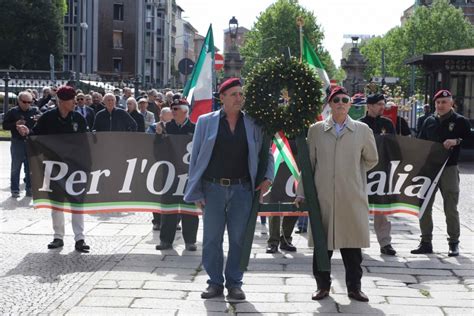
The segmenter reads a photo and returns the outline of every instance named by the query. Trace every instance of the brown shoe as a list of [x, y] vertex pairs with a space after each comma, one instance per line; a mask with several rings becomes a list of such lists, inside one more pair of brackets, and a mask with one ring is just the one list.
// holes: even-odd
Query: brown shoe
[[318, 289], [317, 291], [312, 294], [312, 300], [321, 300], [326, 297], [329, 296], [329, 289]]
[[352, 298], [358, 301], [364, 302], [368, 302], [369, 300], [369, 299], [365, 293], [364, 293], [360, 290], [354, 290], [348, 292], [348, 297], [351, 298]]

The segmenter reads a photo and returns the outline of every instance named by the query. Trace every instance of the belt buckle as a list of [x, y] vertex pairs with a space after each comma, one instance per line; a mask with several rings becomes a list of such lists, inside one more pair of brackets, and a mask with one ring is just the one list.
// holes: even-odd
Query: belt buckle
[[223, 178], [219, 179], [219, 182], [221, 186], [230, 186], [231, 182], [231, 180], [227, 178]]

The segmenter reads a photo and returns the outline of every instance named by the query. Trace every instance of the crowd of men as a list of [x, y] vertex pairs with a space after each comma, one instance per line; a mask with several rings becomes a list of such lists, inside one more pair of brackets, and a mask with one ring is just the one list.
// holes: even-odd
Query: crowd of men
[[[32, 195], [25, 141], [27, 135], [40, 135], [110, 131], [137, 132], [156, 134], [193, 134], [193, 144], [184, 201], [194, 204], [203, 211], [203, 265], [209, 276], [208, 286], [200, 297], [207, 299], [222, 295], [225, 287], [231, 299], [246, 299], [242, 288], [243, 272], [239, 266], [245, 231], [250, 214], [254, 192], [260, 192], [260, 200], [269, 189], [273, 180], [273, 158], [269, 155], [264, 179], [257, 179], [257, 169], [262, 149], [263, 129], [243, 111], [244, 97], [241, 79], [231, 78], [221, 84], [218, 93], [223, 108], [201, 116], [196, 125], [189, 120], [190, 105], [180, 94], [169, 91], [164, 95], [153, 89], [136, 100], [129, 88], [104, 94], [97, 92], [85, 93], [68, 86], [43, 89], [40, 99], [33, 91], [22, 91], [18, 97], [18, 105], [7, 112], [4, 118], [3, 129], [11, 131], [11, 192], [13, 199], [20, 196], [20, 170], [24, 167], [26, 196]], [[397, 125], [382, 115], [388, 101], [380, 94], [373, 94], [366, 97], [367, 113], [361, 120], [353, 120], [348, 114], [353, 101], [344, 88], [334, 86], [327, 99], [332, 114], [309, 128], [307, 140], [327, 242], [329, 259], [335, 250], [340, 250], [344, 263], [348, 296], [359, 301], [368, 302], [368, 298], [361, 290], [362, 267], [362, 248], [369, 247], [369, 221], [365, 174], [377, 164], [378, 156], [374, 135], [411, 134], [403, 131], [402, 118], [397, 119]], [[432, 115], [428, 106], [418, 123], [418, 138], [441, 143], [451, 154], [439, 181], [447, 224], [449, 256], [459, 256], [460, 227], [457, 207], [459, 195], [459, 175], [457, 165], [461, 143], [470, 136], [470, 122], [454, 111], [452, 93], [447, 90], [440, 90], [433, 97], [435, 111]], [[186, 251], [197, 251], [196, 238], [199, 222], [197, 216], [153, 213], [153, 230], [160, 230], [160, 243], [156, 246], [157, 250], [171, 249], [181, 220]], [[266, 253], [275, 253], [279, 249], [290, 252], [298, 250], [291, 243], [291, 237], [297, 218], [287, 217], [274, 217], [270, 219], [271, 228]], [[374, 227], [382, 255], [397, 255], [392, 243], [390, 220], [383, 215], [374, 215]], [[433, 228], [432, 213], [434, 194], [420, 222], [421, 242], [412, 254], [425, 254], [433, 252], [431, 241]], [[313, 271], [318, 289], [312, 296], [312, 300], [322, 300], [330, 294], [331, 272], [321, 270], [313, 259]], [[90, 248], [85, 242], [83, 214], [72, 214], [72, 222], [76, 251], [89, 252]], [[64, 216], [62, 212], [52, 211], [54, 238], [47, 248], [52, 249], [64, 247]], [[229, 249], [224, 269], [223, 236], [226, 229], [229, 237]], [[297, 189], [296, 206], [304, 201], [304, 191], [301, 183]], [[306, 233], [306, 226], [300, 226], [299, 233]]]

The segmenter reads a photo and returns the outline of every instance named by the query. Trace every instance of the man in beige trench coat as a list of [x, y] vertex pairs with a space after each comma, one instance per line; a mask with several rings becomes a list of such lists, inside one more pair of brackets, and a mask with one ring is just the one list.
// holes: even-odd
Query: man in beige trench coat
[[[345, 267], [348, 296], [359, 301], [367, 302], [368, 298], [361, 290], [362, 267], [361, 269], [362, 255], [361, 248], [366, 248], [370, 246], [369, 233], [369, 221], [368, 196], [366, 190], [366, 173], [378, 163], [378, 155], [373, 132], [366, 124], [353, 120], [348, 116], [351, 100], [346, 90], [341, 87], [334, 87], [329, 96], [328, 100], [332, 113], [326, 120], [316, 123], [309, 128], [307, 140], [310, 157], [314, 172], [314, 177], [320, 205], [323, 225], [327, 238], [329, 259], [336, 248], [340, 250]], [[330, 272], [319, 272], [315, 258], [313, 258], [313, 272], [319, 289], [312, 296], [312, 300], [321, 300], [329, 295], [331, 284]], [[304, 198], [304, 191], [302, 185], [298, 185], [296, 202], [297, 206]]]

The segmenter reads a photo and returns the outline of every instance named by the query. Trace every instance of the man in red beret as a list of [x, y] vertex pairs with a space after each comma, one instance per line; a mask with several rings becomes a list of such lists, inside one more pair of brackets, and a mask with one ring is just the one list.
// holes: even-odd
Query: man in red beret
[[[418, 138], [432, 141], [442, 143], [444, 147], [450, 151], [450, 156], [442, 173], [438, 183], [443, 199], [443, 206], [446, 217], [449, 250], [448, 251], [448, 256], [459, 256], [459, 246], [460, 229], [459, 214], [457, 208], [459, 197], [459, 171], [457, 165], [462, 142], [466, 139], [470, 137], [470, 124], [467, 119], [454, 111], [453, 107], [454, 103], [451, 92], [443, 89], [438, 91], [433, 98], [436, 111], [433, 115], [426, 118], [419, 133]], [[428, 254], [433, 252], [432, 243], [433, 220], [432, 219], [432, 208], [436, 193], [434, 192], [420, 220], [421, 241], [418, 247], [410, 252], [413, 254]]]
[[[240, 78], [230, 78], [220, 86], [219, 95], [223, 105], [222, 109], [202, 115], [198, 119], [195, 130], [187, 183], [184, 198], [185, 202], [194, 202], [198, 208], [203, 209], [203, 241], [202, 260], [204, 268], [209, 276], [207, 289], [201, 293], [201, 298], [208, 299], [222, 295], [226, 286], [229, 299], [242, 300], [246, 298], [242, 288], [243, 271], [239, 267], [245, 233], [251, 211], [254, 192], [260, 190], [260, 199], [267, 192], [273, 179], [273, 159], [270, 153], [268, 159], [268, 167], [265, 173], [265, 180], [260, 183], [256, 183], [257, 170], [260, 150], [268, 150], [263, 143], [263, 130], [247, 115], [242, 110], [244, 99]], [[223, 238], [227, 226], [229, 241], [229, 249], [224, 271]]]
[[[17, 130], [21, 135], [25, 136], [29, 134], [40, 135], [62, 134], [69, 133], [85, 133], [88, 129], [87, 123], [84, 117], [78, 112], [74, 111], [75, 105], [75, 100], [76, 92], [71, 86], [61, 86], [57, 91], [58, 107], [50, 110], [43, 114], [38, 120], [35, 126], [30, 130], [27, 126], [23, 125], [17, 126]], [[63, 240], [65, 232], [64, 225], [64, 213], [52, 210], [52, 216], [54, 235], [54, 240], [48, 244], [48, 249], [62, 248], [64, 244]], [[90, 247], [84, 242], [84, 220], [82, 214], [72, 214], [72, 226], [75, 237], [75, 249], [80, 252], [89, 252]]]
[[[331, 115], [323, 121], [318, 122], [310, 127], [308, 131], [307, 143], [311, 162], [314, 169], [314, 178], [316, 185], [318, 198], [321, 210], [322, 222], [325, 229], [329, 259], [335, 250], [339, 249], [344, 263], [348, 296], [356, 300], [364, 302], [370, 301], [361, 289], [361, 280], [363, 273], [361, 266], [362, 260], [362, 249], [370, 246], [368, 197], [366, 191], [366, 173], [378, 163], [377, 150], [372, 130], [364, 123], [352, 120], [348, 114], [351, 104], [351, 99], [344, 87], [334, 87], [328, 98], [328, 102], [331, 109]], [[320, 300], [329, 296], [331, 285], [330, 271], [319, 271], [315, 255], [313, 257], [313, 273], [315, 277], [318, 290], [312, 295], [312, 300]], [[297, 188], [297, 197], [294, 203], [298, 206], [304, 199], [304, 191], [301, 181]]]

